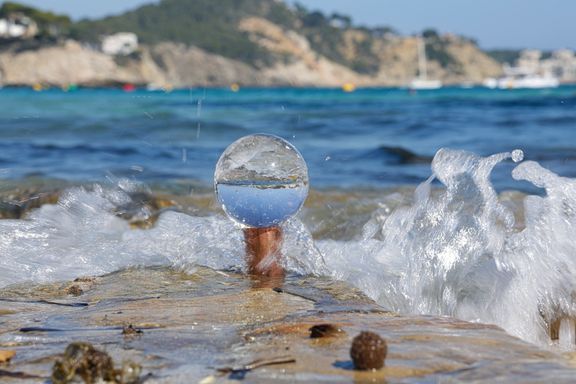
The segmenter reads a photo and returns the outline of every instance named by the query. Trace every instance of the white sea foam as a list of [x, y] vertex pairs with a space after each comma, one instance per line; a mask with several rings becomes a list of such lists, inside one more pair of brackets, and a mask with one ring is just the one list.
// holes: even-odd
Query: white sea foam
[[[514, 225], [514, 216], [499, 200], [489, 180], [490, 173], [496, 164], [508, 158], [521, 162], [522, 156], [518, 152], [499, 154], [484, 158], [466, 152], [442, 149], [438, 152], [432, 164], [433, 174], [446, 188], [434, 199], [430, 193], [431, 178], [417, 188], [413, 205], [396, 210], [384, 217], [375, 217], [367, 224], [364, 238], [354, 242], [325, 241], [318, 244], [332, 276], [347, 280], [387, 307], [402, 312], [456, 316], [462, 319], [498, 324], [509, 332], [526, 340], [544, 345], [549, 343], [548, 326], [557, 318], [576, 316], [575, 294], [576, 258], [576, 181], [560, 177], [530, 161], [519, 164], [512, 173], [515, 179], [528, 181], [546, 190], [546, 196], [527, 196], [524, 203], [525, 228], [519, 232]], [[565, 332], [570, 338], [575, 333]]]
[[[387, 206], [375, 211], [358, 238], [351, 241], [323, 240], [315, 242], [303, 223], [294, 219], [284, 225], [284, 253], [286, 266], [290, 271], [323, 275], [347, 281], [390, 309], [402, 312], [453, 316], [467, 320], [493, 323], [526, 340], [545, 345], [549, 343], [548, 324], [558, 318], [576, 317], [575, 292], [576, 256], [576, 181], [559, 176], [531, 161], [520, 163], [513, 171], [513, 178], [527, 181], [545, 190], [545, 196], [526, 196], [524, 203], [524, 226], [519, 230], [512, 212], [500, 201], [489, 180], [492, 169], [505, 159], [522, 160], [522, 152], [503, 153], [483, 158], [467, 152], [443, 149], [436, 154], [432, 164], [433, 176], [416, 188], [413, 204], [390, 211]], [[219, 215], [197, 217], [175, 212], [162, 213], [153, 229], [136, 231], [115, 214], [115, 210], [131, 201], [125, 185], [120, 188], [77, 188], [67, 191], [56, 205], [46, 205], [35, 211], [25, 220], [0, 220], [0, 286], [25, 281], [42, 282], [69, 279], [84, 275], [97, 275], [136, 265], [171, 265], [193, 271], [196, 264], [225, 269], [229, 268], [242, 269], [244, 248], [241, 232], [231, 221]], [[559, 331], [562, 345], [572, 346], [574, 332], [572, 320], [562, 320]], [[440, 192], [431, 193], [431, 183], [435, 177], [445, 186]]]
[[196, 217], [174, 212], [168, 212], [162, 215], [152, 230], [132, 230], [126, 221], [114, 214], [116, 208], [131, 201], [129, 195], [120, 188], [106, 189], [97, 185], [90, 189], [75, 188], [68, 191], [61, 197], [57, 205], [45, 205], [32, 213], [27, 220], [0, 220], [0, 285], [4, 286], [13, 283], [25, 281], [43, 282], [68, 279], [85, 275], [99, 275], [130, 266], [147, 265], [172, 265], [191, 268], [196, 264], [222, 268], [240, 265], [241, 236], [231, 222], [221, 217]]

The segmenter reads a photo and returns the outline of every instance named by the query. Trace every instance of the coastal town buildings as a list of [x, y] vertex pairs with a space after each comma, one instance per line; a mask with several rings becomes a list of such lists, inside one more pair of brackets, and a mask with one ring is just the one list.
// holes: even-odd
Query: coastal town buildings
[[576, 56], [573, 50], [566, 49], [557, 50], [545, 55], [539, 50], [526, 50], [522, 51], [514, 67], [505, 66], [505, 72], [514, 72], [529, 75], [535, 75], [553, 77], [557, 79], [562, 83], [572, 83], [576, 82]]
[[544, 70], [550, 72], [554, 76], [558, 78], [561, 82], [570, 83], [576, 82], [576, 56], [573, 50], [563, 49], [553, 52], [550, 58], [542, 61], [542, 66]]
[[118, 55], [125, 56], [130, 54], [134, 52], [138, 49], [138, 38], [136, 34], [127, 32], [122, 32], [107, 36], [102, 39], [102, 43], [101, 47], [102, 51], [106, 54], [115, 56]]

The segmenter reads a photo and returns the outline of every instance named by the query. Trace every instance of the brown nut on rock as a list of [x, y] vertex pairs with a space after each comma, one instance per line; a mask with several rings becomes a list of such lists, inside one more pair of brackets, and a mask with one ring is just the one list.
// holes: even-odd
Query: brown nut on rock
[[355, 369], [360, 370], [376, 370], [382, 368], [384, 365], [384, 361], [387, 354], [387, 343], [378, 335], [371, 332], [363, 331], [353, 339], [350, 351], [350, 355], [354, 364]]

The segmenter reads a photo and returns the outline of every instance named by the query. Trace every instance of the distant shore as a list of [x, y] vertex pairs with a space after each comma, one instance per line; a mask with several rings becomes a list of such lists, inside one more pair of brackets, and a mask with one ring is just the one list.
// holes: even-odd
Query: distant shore
[[[392, 62], [381, 71], [373, 75], [361, 74], [312, 52], [305, 52], [288, 63], [277, 63], [269, 67], [255, 67], [242, 62], [207, 52], [197, 47], [174, 43], [162, 43], [152, 46], [140, 46], [138, 51], [126, 56], [111, 56], [71, 39], [58, 43], [28, 48], [17, 43], [0, 48], [0, 86], [46, 86], [62, 88], [72, 85], [91, 87], [120, 87], [126, 84], [159, 89], [171, 89], [197, 87], [245, 87], [328, 87], [339, 88], [346, 86], [350, 89], [357, 87], [404, 87], [412, 80], [414, 71], [401, 61]], [[445, 85], [464, 84], [479, 84], [486, 76], [498, 76], [500, 68], [486, 58], [486, 63], [479, 67], [480, 60], [475, 60], [459, 74], [436, 71]], [[398, 55], [412, 56], [414, 42], [409, 37], [397, 47]], [[477, 48], [473, 55], [483, 55]], [[471, 47], [466, 47], [463, 52], [471, 51]], [[410, 62], [415, 65], [415, 60], [407, 57]]]

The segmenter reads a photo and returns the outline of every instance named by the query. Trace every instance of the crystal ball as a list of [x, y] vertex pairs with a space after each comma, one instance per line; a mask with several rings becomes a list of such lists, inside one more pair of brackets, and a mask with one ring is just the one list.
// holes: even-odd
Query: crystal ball
[[217, 198], [227, 215], [236, 222], [247, 227], [263, 228], [277, 226], [297, 213], [305, 201], [308, 191], [308, 175], [307, 166], [302, 156], [294, 146], [282, 138], [273, 135], [263, 134], [255, 134], [240, 138], [229, 146], [222, 154], [216, 166], [214, 181]]

